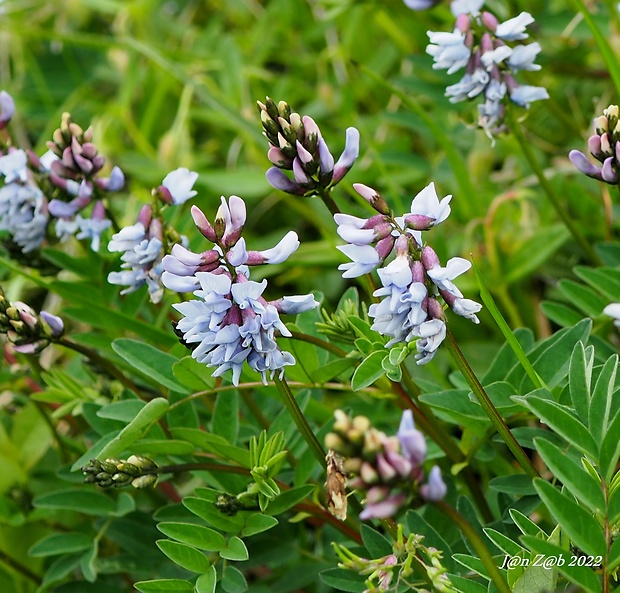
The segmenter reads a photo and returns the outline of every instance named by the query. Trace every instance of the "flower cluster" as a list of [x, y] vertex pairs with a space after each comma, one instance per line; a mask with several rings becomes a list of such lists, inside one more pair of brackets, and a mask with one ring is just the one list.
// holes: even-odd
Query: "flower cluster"
[[[354, 127], [347, 128], [345, 149], [336, 163], [317, 125], [311, 117], [293, 112], [288, 104], [282, 101], [277, 104], [268, 97], [264, 103], [257, 101], [265, 135], [271, 144], [267, 157], [275, 166], [269, 169], [266, 174], [267, 179], [274, 188], [296, 195], [307, 196], [315, 195], [320, 189], [326, 189], [337, 184], [353, 165], [359, 154], [359, 131]], [[283, 173], [281, 169], [293, 171], [293, 180]]]
[[569, 154], [569, 158], [579, 171], [591, 177], [610, 184], [620, 184], [620, 130], [619, 107], [615, 105], [611, 105], [603, 111], [603, 115], [596, 118], [593, 123], [594, 133], [588, 140], [588, 148], [592, 156], [603, 165], [597, 166], [591, 163], [585, 154], [577, 150], [572, 150]]
[[[73, 122], [69, 113], [63, 113], [60, 127], [53, 133], [53, 140], [47, 143], [49, 150], [40, 160], [32, 154], [31, 158], [41, 171], [48, 173], [50, 181], [54, 187], [62, 191], [67, 201], [55, 198], [50, 201], [48, 208], [51, 215], [59, 219], [56, 225], [56, 233], [63, 240], [77, 233], [77, 239], [91, 239], [91, 249], [98, 251], [101, 233], [111, 226], [111, 221], [106, 218], [101, 192], [115, 192], [122, 189], [125, 182], [124, 175], [120, 168], [114, 166], [108, 178], [96, 177], [105, 164], [105, 157], [99, 153], [93, 141], [92, 127], [85, 130]], [[83, 217], [80, 213], [94, 201], [90, 217]]]
[[374, 320], [373, 329], [390, 338], [386, 346], [415, 341], [417, 349], [417, 364], [425, 364], [431, 360], [446, 335], [446, 328], [443, 307], [436, 297], [440, 296], [455, 313], [479, 323], [476, 313], [482, 308], [480, 304], [465, 298], [452, 281], [459, 275], [468, 270], [471, 264], [461, 257], [451, 258], [443, 268], [437, 255], [431, 247], [422, 243], [422, 232], [442, 222], [449, 216], [451, 195], [439, 200], [433, 182], [416, 195], [411, 204], [410, 212], [401, 217], [394, 217], [383, 198], [373, 189], [360, 184], [354, 184], [354, 189], [380, 213], [368, 219], [364, 219], [345, 214], [334, 214], [339, 234], [348, 244], [337, 248], [353, 261], [339, 265], [345, 278], [357, 277], [370, 272], [384, 263], [390, 254], [396, 254], [392, 261], [377, 271], [382, 285], [373, 295], [384, 299], [379, 303], [370, 305], [369, 314]]
[[192, 356], [198, 361], [216, 369], [213, 375], [217, 377], [232, 369], [233, 384], [238, 384], [244, 361], [260, 374], [266, 385], [268, 371], [272, 378], [277, 370], [282, 377], [284, 367], [296, 363], [291, 353], [280, 350], [275, 339], [276, 330], [286, 337], [291, 335], [280, 319], [279, 314], [296, 314], [315, 308], [318, 304], [311, 295], [285, 297], [269, 302], [262, 296], [268, 281], [257, 282], [249, 280], [249, 266], [282, 263], [300, 246], [296, 233], [290, 231], [276, 247], [263, 251], [247, 251], [242, 233], [246, 218], [245, 202], [237, 196], [231, 196], [228, 203], [223, 196], [213, 226], [199, 208], [193, 206], [191, 212], [197, 227], [203, 236], [213, 243], [213, 248], [197, 254], [178, 244], [174, 245], [171, 253], [163, 258], [162, 282], [167, 288], [179, 292], [191, 292], [199, 298], [173, 306], [184, 316], [176, 325], [176, 331], [182, 338], [182, 342], [192, 348]]
[[109, 459], [102, 461], [94, 459], [81, 469], [85, 476], [84, 483], [94, 483], [103, 488], [112, 487], [119, 488], [130, 484], [135, 488], [147, 488], [156, 484], [158, 466], [151, 459], [139, 456], [131, 455], [127, 460]]
[[447, 492], [439, 467], [435, 466], [430, 470], [427, 483], [423, 485], [424, 471], [422, 466], [426, 456], [426, 442], [423, 434], [415, 428], [411, 410], [404, 410], [397, 435], [390, 437], [372, 427], [369, 419], [361, 415], [351, 419], [343, 412], [338, 409], [335, 413], [336, 420], [332, 431], [325, 436], [325, 446], [345, 458], [343, 465], [344, 472], [350, 476], [347, 482], [347, 487], [364, 491], [366, 495], [365, 507], [360, 516], [362, 520], [376, 518], [391, 517], [418, 495], [429, 501], [441, 500]]
[[44, 349], [53, 339], [61, 337], [64, 332], [64, 324], [61, 318], [42, 310], [38, 316], [33, 309], [21, 301], [9, 302], [0, 287], [0, 333], [5, 334], [11, 343], [15, 344], [15, 350], [20, 353], [29, 354], [37, 353]]
[[[0, 173], [5, 184], [0, 188], [0, 231], [6, 231], [23, 253], [29, 253], [41, 247], [47, 236], [47, 229], [52, 221], [56, 219], [55, 234], [62, 240], [74, 235], [79, 239], [89, 239], [93, 250], [98, 250], [102, 233], [111, 226], [111, 221], [106, 218], [106, 211], [102, 199], [104, 192], [119, 191], [124, 185], [124, 175], [118, 167], [113, 168], [109, 178], [97, 177], [106, 161], [92, 142], [92, 132], [90, 128], [85, 131], [72, 121], [69, 113], [64, 113], [60, 127], [53, 133], [53, 141], [47, 143], [50, 150], [40, 158], [30, 150], [26, 151], [12, 146], [8, 134], [4, 132], [0, 154]], [[0, 131], [6, 127], [16, 108], [10, 95], [3, 91], [0, 94]], [[85, 217], [80, 214], [94, 201], [89, 215]]]
[[524, 29], [535, 20], [528, 12], [522, 12], [518, 16], [501, 23], [489, 12], [481, 10], [484, 0], [454, 0], [450, 8], [457, 19], [453, 33], [428, 31], [430, 42], [426, 50], [434, 59], [433, 69], [446, 69], [449, 75], [465, 67], [465, 74], [459, 82], [446, 88], [446, 94], [452, 102], [458, 102], [482, 96], [485, 102], [478, 106], [478, 124], [490, 135], [501, 131], [506, 108], [506, 99], [527, 109], [531, 102], [548, 98], [548, 92], [542, 87], [520, 85], [515, 79], [515, 73], [525, 70], [533, 71], [541, 69], [534, 61], [541, 48], [537, 42], [526, 45], [519, 43], [528, 37]]
[[34, 179], [32, 172], [27, 169], [27, 154], [22, 149], [10, 149], [4, 156], [0, 156], [0, 173], [4, 178], [4, 184], [0, 189], [0, 230], [7, 231], [11, 236], [11, 240], [20, 247], [23, 253], [28, 253], [39, 248], [45, 239], [49, 218], [46, 198]]
[[[166, 254], [165, 247], [167, 234], [176, 239], [173, 229], [166, 227], [159, 216], [154, 215], [154, 206], [145, 204], [140, 211], [135, 224], [125, 227], [113, 236], [108, 245], [108, 251], [122, 253], [122, 271], [112, 271], [108, 276], [108, 283], [127, 286], [121, 293], [122, 295], [133, 292], [146, 284], [151, 302], [159, 303], [163, 295], [161, 279], [163, 268], [162, 260]], [[186, 168], [179, 168], [169, 173], [159, 187], [152, 190], [153, 197], [167, 204], [180, 205], [197, 194], [192, 188], [199, 175]]]

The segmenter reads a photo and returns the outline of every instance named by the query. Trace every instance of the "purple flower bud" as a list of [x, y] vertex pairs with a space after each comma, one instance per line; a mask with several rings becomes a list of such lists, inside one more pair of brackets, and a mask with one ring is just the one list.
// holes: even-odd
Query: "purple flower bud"
[[318, 142], [321, 176], [326, 175], [331, 173], [334, 169], [334, 159], [324, 139], [322, 138]]
[[51, 215], [57, 218], [69, 218], [73, 216], [78, 210], [75, 200], [67, 203], [57, 199], [53, 199], [48, 205], [48, 210]]
[[298, 183], [289, 179], [281, 170], [276, 167], [272, 167], [266, 171], [266, 176], [267, 180], [273, 188], [295, 195], [301, 195], [305, 194], [307, 190]]
[[272, 164], [280, 168], [289, 168], [291, 163], [291, 159], [285, 156], [279, 148], [271, 146], [268, 152], [268, 158]]
[[602, 150], [601, 137], [598, 135], [594, 135], [588, 138], [588, 147], [591, 154], [595, 157], [600, 160], [604, 159], [604, 154]]
[[387, 451], [385, 454], [385, 458], [387, 462], [396, 472], [400, 478], [404, 479], [409, 477], [413, 468], [411, 462], [400, 454], [392, 451]]
[[613, 165], [614, 163], [614, 157], [608, 157], [604, 162], [601, 171], [601, 175], [603, 180], [608, 183], [613, 184], [617, 184], [620, 178]]
[[359, 155], [359, 147], [360, 135], [358, 130], [352, 126], [346, 129], [346, 141], [344, 150], [333, 169], [332, 183], [335, 184], [339, 182], [351, 168]]
[[49, 327], [51, 332], [51, 335], [56, 338], [60, 337], [64, 332], [64, 323], [60, 317], [51, 314], [44, 310], [40, 311], [40, 316], [43, 320]]
[[307, 164], [313, 161], [313, 155], [297, 140], [296, 144], [298, 156], [302, 163]]
[[311, 181], [304, 171], [299, 158], [296, 157], [293, 161], [292, 168], [295, 180], [299, 184], [305, 185], [310, 183]]
[[420, 493], [423, 498], [429, 501], [438, 501], [444, 498], [447, 492], [447, 487], [441, 476], [441, 469], [437, 466], [433, 466], [429, 473], [428, 483], [420, 487]]
[[495, 32], [499, 23], [498, 19], [492, 14], [484, 10], [481, 15], [481, 19], [484, 26], [488, 28], [491, 32]]
[[412, 410], [405, 410], [403, 412], [397, 436], [401, 445], [402, 453], [413, 465], [420, 465], [425, 459], [427, 450], [425, 437], [420, 431], [415, 428]]
[[98, 178], [96, 181], [97, 184], [101, 189], [112, 192], [120, 191], [124, 187], [125, 181], [125, 177], [123, 172], [117, 165], [111, 170], [109, 178]]
[[376, 458], [376, 466], [378, 473], [381, 478], [382, 482], [389, 482], [397, 476], [397, 472], [395, 468], [390, 465], [383, 455], [379, 454]]
[[203, 212], [196, 206], [192, 206], [190, 211], [193, 219], [196, 226], [203, 236], [212, 242], [215, 243], [217, 239], [215, 232], [212, 226], [208, 220]]
[[0, 91], [0, 129], [5, 128], [13, 116], [15, 111], [15, 106], [13, 98], [6, 91]]
[[571, 150], [568, 156], [570, 160], [577, 168], [580, 172], [597, 179], [602, 180], [601, 170], [590, 162], [588, 158], [581, 152], [577, 150]]
[[395, 494], [389, 495], [389, 489], [377, 486], [372, 488], [368, 491], [365, 507], [359, 516], [361, 520], [384, 518], [393, 516], [398, 511], [405, 501], [407, 497], [403, 494]]

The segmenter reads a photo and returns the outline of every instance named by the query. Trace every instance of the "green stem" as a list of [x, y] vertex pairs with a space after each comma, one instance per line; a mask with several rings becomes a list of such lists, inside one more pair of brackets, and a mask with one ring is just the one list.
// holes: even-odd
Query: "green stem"
[[603, 265], [601, 259], [596, 253], [591, 245], [581, 233], [579, 229], [571, 217], [565, 205], [564, 205], [547, 179], [541, 166], [533, 152], [530, 143], [528, 143], [520, 124], [515, 117], [510, 107], [506, 113], [506, 118], [515, 138], [519, 144], [521, 149], [529, 164], [539, 181], [541, 187], [546, 194], [557, 213], [575, 240], [581, 247], [591, 262], [598, 266]]
[[340, 210], [331, 196], [330, 190], [320, 187], [317, 188], [317, 192], [319, 196], [332, 215], [339, 214]]
[[37, 585], [41, 585], [41, 578], [27, 567], [8, 555], [5, 551], [0, 550], [0, 561], [12, 569], [16, 572], [25, 577]]
[[109, 361], [101, 356], [95, 351], [87, 347], [72, 341], [67, 338], [62, 337], [54, 340], [54, 343], [75, 351], [87, 357], [92, 362], [98, 365], [116, 379], [127, 388], [135, 393], [139, 397], [144, 399], [144, 395], [140, 389], [113, 364]]
[[451, 333], [447, 332], [447, 346], [453, 360], [467, 381], [482, 408], [491, 422], [527, 475], [532, 478], [540, 476], [538, 472], [513, 435], [492, 402], [462, 353]]
[[332, 353], [340, 358], [345, 358], [348, 354], [337, 346], [314, 336], [299, 332], [292, 331], [289, 339], [293, 339], [306, 342], [312, 344]]
[[326, 465], [325, 459], [326, 453], [309, 425], [292, 392], [288, 384], [285, 379], [279, 379], [276, 374], [274, 378], [274, 382], [288, 411], [300, 432], [322, 467]]
[[497, 589], [501, 593], [511, 593], [511, 590], [501, 573], [488, 549], [471, 524], [459, 513], [449, 505], [442, 501], [438, 501], [433, 504], [438, 508], [457, 526], [469, 541], [486, 569], [489, 577]]

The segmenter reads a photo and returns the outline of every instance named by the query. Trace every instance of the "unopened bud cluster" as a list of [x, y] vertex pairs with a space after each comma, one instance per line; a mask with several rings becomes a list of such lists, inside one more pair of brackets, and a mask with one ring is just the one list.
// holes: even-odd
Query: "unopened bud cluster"
[[94, 459], [81, 469], [85, 476], [84, 483], [95, 484], [103, 488], [114, 487], [118, 488], [129, 485], [139, 489], [154, 486], [157, 481], [157, 474], [158, 466], [149, 458], [133, 455], [126, 460], [110, 459], [103, 461]]
[[[326, 189], [337, 184], [354, 164], [359, 152], [359, 133], [356, 128], [351, 127], [346, 130], [346, 143], [344, 151], [336, 163], [316, 123], [311, 117], [293, 112], [287, 102], [281, 101], [277, 104], [267, 96], [265, 103], [257, 101], [264, 133], [271, 145], [267, 156], [274, 166], [267, 171], [266, 176], [270, 184], [275, 188], [295, 195], [308, 196], [317, 194], [320, 189]], [[292, 171], [293, 175], [292, 179], [282, 172], [282, 169]]]
[[0, 287], [0, 333], [5, 334], [10, 342], [14, 344], [16, 351], [26, 354], [40, 353], [54, 338], [59, 338], [64, 332], [64, 324], [60, 318], [45, 311], [37, 315], [35, 311], [25, 303], [19, 301], [9, 302]]
[[619, 109], [618, 105], [611, 105], [604, 110], [602, 115], [594, 119], [593, 125], [594, 133], [588, 138], [588, 148], [592, 156], [601, 163], [601, 166], [593, 165], [586, 155], [577, 150], [572, 150], [569, 154], [569, 158], [579, 171], [589, 176], [609, 184], [620, 184], [620, 130]]
[[422, 484], [424, 477], [423, 463], [426, 457], [426, 442], [423, 434], [415, 428], [411, 410], [404, 411], [397, 435], [389, 437], [372, 426], [370, 420], [364, 416], [357, 416], [351, 419], [342, 410], [336, 410], [333, 431], [325, 436], [325, 446], [344, 458], [342, 465], [344, 473], [348, 475], [347, 487], [366, 492], [365, 508], [360, 515], [361, 519], [392, 517], [405, 505], [418, 496], [430, 501], [442, 499], [446, 492], [446, 488], [437, 465], [431, 469], [427, 484]]

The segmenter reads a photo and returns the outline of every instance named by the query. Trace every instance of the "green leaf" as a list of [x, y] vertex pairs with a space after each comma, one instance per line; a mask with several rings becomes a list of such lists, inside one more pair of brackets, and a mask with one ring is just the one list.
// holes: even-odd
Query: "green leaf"
[[545, 532], [528, 517], [516, 509], [509, 509], [509, 513], [513, 521], [524, 535], [530, 535], [534, 537], [544, 536], [546, 538], [547, 536]]
[[236, 568], [229, 564], [224, 567], [221, 583], [223, 590], [227, 593], [244, 593], [247, 589], [247, 583], [243, 574]]
[[249, 557], [249, 553], [243, 541], [239, 538], [233, 535], [228, 541], [226, 547], [219, 550], [219, 553], [222, 558], [235, 561], [246, 561]]
[[92, 545], [92, 538], [82, 533], [54, 533], [40, 540], [28, 550], [28, 555], [34, 557], [43, 557], [85, 551]]
[[531, 563], [525, 570], [512, 587], [512, 593], [545, 593], [556, 590], [557, 578], [557, 571], [553, 568], [547, 568]]
[[591, 287], [605, 296], [609, 302], [615, 301], [620, 293], [620, 270], [610, 267], [604, 267], [594, 268], [586, 266], [576, 266], [572, 269], [576, 276], [588, 283]]
[[620, 434], [620, 413], [617, 413], [608, 428], [607, 432], [604, 437], [600, 447], [599, 465], [605, 481], [610, 482], [615, 470], [618, 458], [620, 454], [620, 440], [617, 435]]
[[196, 584], [196, 593], [215, 593], [217, 581], [217, 574], [216, 570], [214, 566], [210, 566], [208, 570], [197, 579]]
[[471, 579], [461, 577], [457, 575], [452, 574], [448, 574], [450, 581], [455, 589], [460, 593], [487, 593], [488, 589], [489, 588]]
[[355, 371], [352, 378], [351, 385], [353, 390], [357, 391], [373, 384], [378, 379], [384, 375], [385, 371], [382, 365], [383, 361], [389, 355], [388, 351], [374, 351], [362, 361]]
[[571, 413], [570, 409], [553, 401], [536, 396], [530, 395], [519, 399], [546, 424], [572, 444], [594, 460], [598, 458], [598, 447], [592, 436], [586, 427]]
[[534, 482], [541, 498], [555, 519], [563, 528], [574, 544], [587, 554], [595, 556], [605, 554], [606, 544], [602, 529], [594, 517], [580, 506], [570, 497], [562, 493], [552, 485], [537, 477]]
[[535, 271], [569, 239], [570, 233], [562, 223], [550, 226], [541, 226], [514, 252], [508, 258], [503, 267], [507, 272], [504, 281], [507, 285], [514, 284]]
[[216, 380], [210, 376], [207, 372], [206, 374], [204, 365], [201, 365], [189, 355], [174, 363], [172, 367], [172, 371], [175, 378], [192, 392], [199, 392], [213, 389]]
[[213, 502], [201, 498], [191, 497], [185, 497], [182, 504], [193, 513], [207, 522], [211, 526], [224, 532], [237, 533], [242, 529], [243, 523], [243, 519], [241, 515], [228, 516], [222, 513], [214, 506]]
[[392, 554], [392, 544], [381, 534], [368, 525], [362, 524], [360, 533], [362, 538], [363, 543], [369, 553], [371, 558], [378, 558]]
[[212, 453], [219, 458], [226, 458], [241, 466], [249, 469], [249, 452], [245, 449], [231, 445], [226, 440], [220, 436], [206, 432], [202, 430], [191, 428], [174, 427], [170, 429], [173, 437], [190, 442], [204, 451]]
[[516, 475], [501, 476], [491, 479], [488, 487], [498, 492], [502, 492], [513, 495], [522, 496], [537, 494], [531, 478], [525, 474], [514, 474]]
[[592, 512], [604, 513], [606, 507], [605, 498], [600, 483], [568, 454], [544, 438], [535, 438], [535, 445], [543, 460], [556, 478], [560, 480], [573, 495], [590, 508]]
[[599, 579], [591, 569], [585, 567], [569, 566], [574, 555], [570, 552], [556, 545], [542, 539], [529, 535], [522, 536], [522, 542], [535, 553], [540, 554], [547, 558], [562, 558], [563, 561], [562, 566], [557, 565], [557, 570], [572, 582], [580, 586], [584, 593], [601, 593], [601, 583]]
[[612, 545], [609, 553], [607, 569], [608, 573], [613, 574], [614, 569], [620, 565], [620, 539], [616, 539]]
[[157, 540], [156, 544], [163, 553], [174, 562], [181, 567], [196, 573], [201, 573], [210, 570], [211, 564], [205, 555], [201, 552], [193, 547], [186, 544], [168, 540]]
[[218, 532], [203, 526], [186, 523], [166, 522], [157, 524], [157, 529], [169, 537], [176, 540], [206, 551], [218, 551], [226, 546], [226, 539]]
[[97, 568], [96, 564], [98, 553], [98, 541], [96, 538], [91, 544], [90, 549], [84, 553], [80, 560], [80, 568], [86, 580], [92, 583], [97, 580]]
[[594, 348], [590, 347], [586, 349], [581, 341], [575, 344], [570, 360], [569, 371], [569, 388], [571, 399], [577, 415], [584, 424], [587, 422], [590, 403], [591, 391], [591, 382], [594, 359]]
[[142, 593], [194, 593], [194, 587], [192, 583], [188, 581], [179, 579], [159, 579], [161, 580], [144, 581], [136, 582], [133, 586]]
[[168, 388], [174, 391], [185, 394], [189, 394], [188, 389], [177, 380], [173, 373], [173, 365], [178, 362], [177, 358], [169, 354], [163, 352], [149, 344], [126, 338], [119, 338], [112, 342], [112, 349], [134, 368], [140, 372], [144, 377], [157, 384]]
[[[485, 390], [491, 401], [497, 410], [505, 417], [511, 414], [522, 412], [522, 406], [514, 401], [511, 396], [516, 394], [514, 388], [509, 382], [499, 381], [485, 386]], [[473, 393], [469, 393], [469, 398], [473, 403], [479, 405], [476, 397]]]
[[306, 498], [315, 490], [315, 485], [307, 484], [283, 492], [269, 503], [269, 506], [266, 512], [267, 515], [276, 515], [281, 514]]
[[232, 444], [236, 442], [239, 426], [239, 396], [237, 392], [222, 392], [217, 395], [215, 407], [212, 418], [212, 432], [222, 437]]
[[320, 574], [320, 578], [323, 583], [337, 591], [341, 591], [353, 593], [363, 593], [367, 588], [363, 579], [363, 577], [349, 570], [338, 568], [332, 568], [322, 571]]
[[258, 513], [254, 513], [245, 516], [245, 524], [241, 533], [242, 536], [247, 537], [269, 530], [278, 524], [278, 520], [274, 517]]
[[146, 403], [137, 399], [131, 399], [115, 402], [113, 402], [102, 407], [98, 410], [96, 415], [101, 418], [121, 421], [126, 424], [132, 421], [141, 410], [145, 407]]
[[116, 507], [113, 499], [100, 492], [90, 489], [84, 489], [70, 488], [40, 495], [34, 498], [33, 503], [34, 507], [61, 510], [69, 510], [97, 516], [108, 516], [114, 513]]
[[502, 551], [511, 556], [515, 556], [526, 552], [527, 550], [517, 543], [505, 535], [491, 528], [483, 528], [485, 535]]
[[131, 453], [149, 456], [161, 455], [174, 456], [185, 456], [190, 455], [195, 451], [195, 446], [191, 443], [184, 441], [171, 439], [167, 440], [163, 439], [142, 439], [131, 446]]
[[149, 427], [166, 413], [169, 407], [168, 401], [163, 398], [155, 398], [147, 403], [138, 413], [132, 421], [112, 440], [103, 448], [99, 455], [102, 458], [114, 458], [127, 449], [145, 433]]
[[311, 373], [311, 377], [312, 381], [321, 384], [331, 380], [344, 372], [349, 370], [355, 365], [356, 361], [354, 358], [339, 358], [320, 366]]
[[606, 434], [611, 414], [612, 396], [615, 389], [615, 385], [618, 361], [618, 356], [614, 355], [607, 360], [600, 373], [595, 385], [590, 402], [589, 417], [589, 429], [596, 442], [601, 442]]
[[46, 591], [50, 586], [63, 580], [80, 565], [81, 555], [69, 555], [67, 556], [62, 556], [54, 561], [49, 567], [45, 573], [40, 588], [36, 591]]
[[574, 309], [564, 304], [545, 300], [541, 302], [540, 307], [544, 315], [551, 321], [562, 327], [571, 327], [575, 325], [583, 319], [583, 315], [579, 313]]
[[485, 567], [480, 559], [466, 554], [457, 553], [453, 555], [453, 559], [460, 564], [470, 570], [482, 577], [488, 580], [490, 580]]
[[446, 417], [458, 424], [463, 424], [467, 426], [478, 427], [482, 431], [489, 422], [484, 412], [479, 404], [472, 402], [469, 398], [469, 389], [453, 389], [420, 396], [420, 400], [438, 412], [441, 417]]
[[562, 294], [566, 297], [568, 301], [580, 310], [586, 315], [590, 317], [597, 317], [608, 303], [606, 299], [590, 288], [582, 284], [567, 279], [559, 280], [558, 287]]

